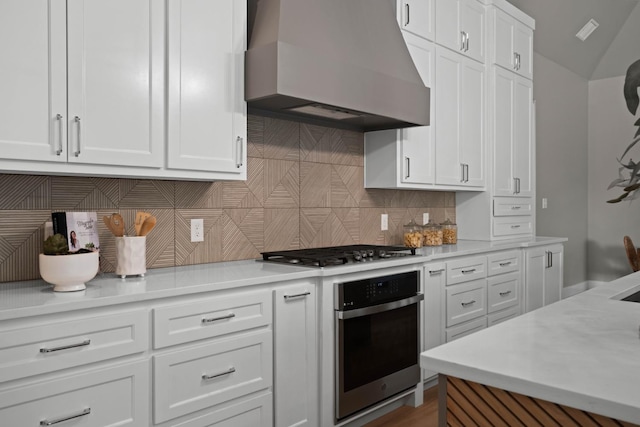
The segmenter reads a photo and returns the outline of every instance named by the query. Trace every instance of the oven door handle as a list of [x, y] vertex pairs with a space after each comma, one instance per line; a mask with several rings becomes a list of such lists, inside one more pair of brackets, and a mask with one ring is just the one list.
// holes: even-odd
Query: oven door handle
[[338, 319], [342, 320], [355, 318], [379, 313], [396, 309], [417, 303], [425, 299], [423, 294], [417, 294], [409, 298], [390, 302], [369, 307], [346, 311], [336, 311]]

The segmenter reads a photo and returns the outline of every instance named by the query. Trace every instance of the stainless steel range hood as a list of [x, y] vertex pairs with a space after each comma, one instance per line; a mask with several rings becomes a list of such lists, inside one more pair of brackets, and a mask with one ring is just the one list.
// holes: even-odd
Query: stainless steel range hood
[[245, 95], [250, 112], [264, 112], [300, 120], [367, 131], [425, 125], [429, 125], [430, 91], [423, 83], [411, 58], [395, 18], [395, 0], [249, 0], [250, 20], [250, 39], [245, 61], [246, 73]]

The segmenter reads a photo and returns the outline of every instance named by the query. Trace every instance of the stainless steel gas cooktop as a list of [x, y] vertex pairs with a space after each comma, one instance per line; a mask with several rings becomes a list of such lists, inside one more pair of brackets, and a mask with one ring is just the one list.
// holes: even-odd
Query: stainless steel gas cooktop
[[402, 246], [366, 245], [351, 245], [347, 246], [342, 246], [318, 248], [267, 252], [262, 253], [264, 261], [295, 265], [322, 267], [341, 265], [352, 263], [377, 262], [400, 257], [416, 255], [415, 249]]

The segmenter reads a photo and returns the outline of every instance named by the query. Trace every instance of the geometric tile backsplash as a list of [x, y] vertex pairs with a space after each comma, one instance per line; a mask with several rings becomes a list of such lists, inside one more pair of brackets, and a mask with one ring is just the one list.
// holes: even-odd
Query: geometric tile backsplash
[[[455, 220], [455, 196], [452, 192], [364, 189], [363, 133], [259, 116], [249, 115], [248, 120], [248, 143], [247, 180], [242, 182], [229, 181], [199, 182], [0, 174], [0, 282], [39, 279], [38, 255], [42, 250], [44, 224], [54, 211], [97, 211], [98, 218], [118, 211], [124, 216], [128, 234], [132, 234], [136, 210], [146, 210], [157, 217], [157, 227], [147, 236], [147, 267], [152, 268], [257, 258], [262, 251], [291, 249], [359, 243], [378, 244], [402, 244], [402, 225], [412, 219], [421, 224], [423, 212], [429, 212], [434, 221]], [[115, 241], [100, 219], [99, 234], [101, 247], [100, 266], [102, 272], [115, 272]], [[190, 221], [193, 217], [204, 219], [205, 242], [190, 243]], [[383, 212], [389, 214], [389, 231], [380, 232], [380, 216]]]

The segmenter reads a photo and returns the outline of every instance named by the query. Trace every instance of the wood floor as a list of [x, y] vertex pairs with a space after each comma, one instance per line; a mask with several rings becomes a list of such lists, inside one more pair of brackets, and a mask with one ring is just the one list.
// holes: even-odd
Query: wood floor
[[403, 406], [370, 423], [366, 424], [365, 427], [436, 427], [438, 419], [438, 407], [437, 409], [438, 400], [437, 395], [438, 387], [434, 386], [424, 391], [424, 404], [417, 408], [413, 408], [408, 406]]

